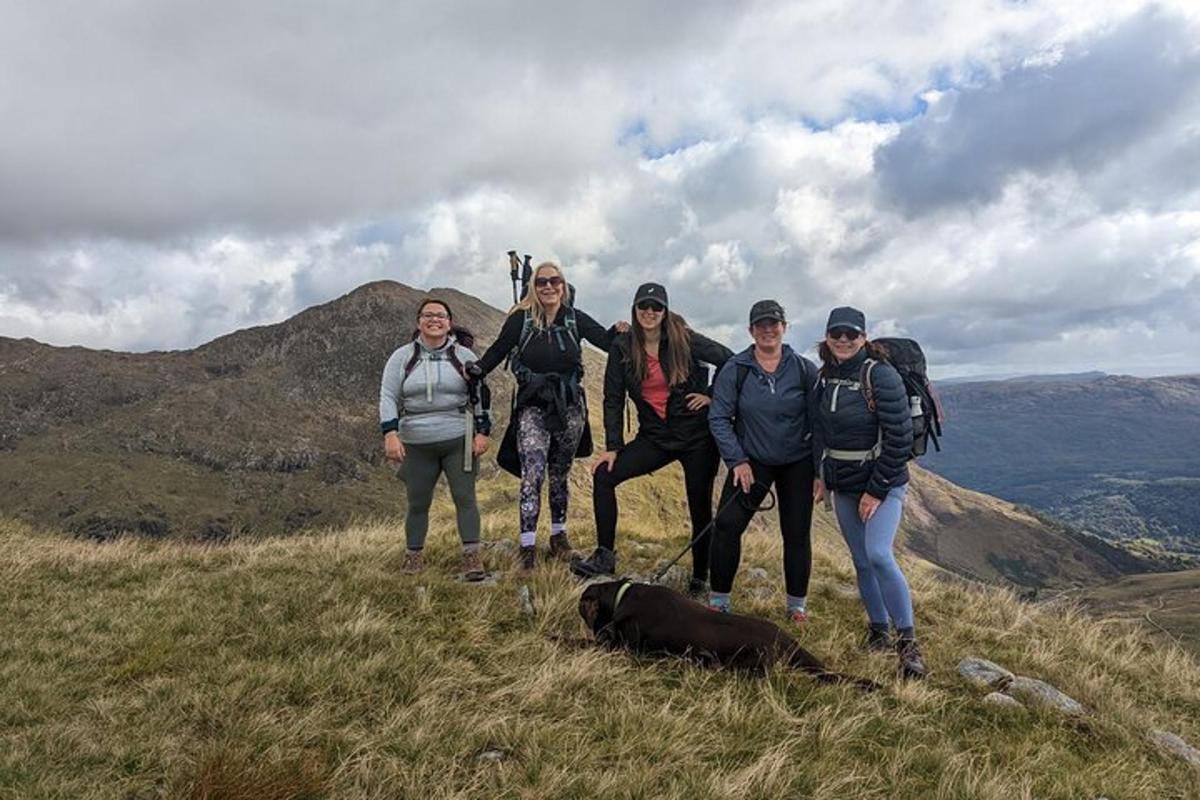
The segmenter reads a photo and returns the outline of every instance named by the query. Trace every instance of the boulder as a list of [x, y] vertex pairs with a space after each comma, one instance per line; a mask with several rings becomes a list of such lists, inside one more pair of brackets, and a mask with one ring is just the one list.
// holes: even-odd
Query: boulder
[[1015, 676], [1003, 692], [1029, 706], [1037, 706], [1058, 711], [1066, 715], [1079, 716], [1087, 713], [1087, 709], [1080, 703], [1046, 682], [1022, 676]]
[[1148, 738], [1157, 748], [1165, 754], [1170, 755], [1186, 762], [1200, 771], [1200, 751], [1190, 745], [1178, 735], [1165, 731], [1156, 729], [1149, 732]]
[[958, 673], [970, 684], [977, 688], [998, 691], [1003, 689], [1013, 681], [1014, 674], [991, 661], [975, 656], [967, 656], [960, 661], [957, 667]]
[[745, 571], [745, 576], [748, 581], [762, 583], [770, 580], [770, 576], [768, 572], [765, 568], [757, 567], [751, 567]]
[[521, 613], [526, 616], [533, 616], [535, 612], [531, 597], [531, 593], [528, 585], [521, 585], [518, 591], [518, 600]]
[[982, 702], [992, 705], [1009, 708], [1025, 708], [1017, 699], [1000, 692], [991, 692], [983, 697]]

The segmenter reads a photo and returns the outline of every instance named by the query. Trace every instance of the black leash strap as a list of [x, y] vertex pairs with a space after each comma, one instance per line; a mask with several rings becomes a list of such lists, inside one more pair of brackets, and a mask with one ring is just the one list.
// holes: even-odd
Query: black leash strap
[[[749, 507], [750, 494], [736, 489], [733, 494], [717, 511], [708, 525], [687, 544], [683, 550], [664, 566], [650, 579], [649, 583], [654, 584], [659, 583], [668, 570], [673, 566], [704, 537], [712, 530], [721, 514], [735, 501], [744, 503]], [[769, 485], [764, 500], [771, 499], [769, 504], [755, 507], [755, 511], [765, 511], [773, 509], [776, 504], [776, 498], [773, 490]], [[761, 486], [759, 482], [755, 481], [752, 487]]]

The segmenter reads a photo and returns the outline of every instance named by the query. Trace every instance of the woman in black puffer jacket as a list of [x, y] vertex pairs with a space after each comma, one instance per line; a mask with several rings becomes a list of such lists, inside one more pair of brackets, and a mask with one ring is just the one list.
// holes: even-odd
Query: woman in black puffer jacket
[[886, 360], [887, 350], [866, 340], [864, 313], [847, 306], [831, 311], [824, 340], [818, 344], [822, 365], [815, 399], [814, 452], [819, 478], [814, 487], [814, 496], [819, 502], [828, 491], [856, 570], [858, 586], [869, 620], [867, 646], [874, 650], [889, 649], [889, 622], [897, 629], [896, 649], [900, 657], [900, 674], [906, 678], [923, 678], [926, 672], [915, 637], [911, 596], [908, 584], [895, 559], [893, 547], [909, 479], [907, 464], [912, 447], [912, 424], [908, 395], [901, 376]]

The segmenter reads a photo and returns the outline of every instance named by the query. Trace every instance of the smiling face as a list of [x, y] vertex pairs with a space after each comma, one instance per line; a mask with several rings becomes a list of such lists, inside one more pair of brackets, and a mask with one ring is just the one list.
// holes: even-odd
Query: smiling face
[[866, 340], [865, 334], [850, 327], [836, 327], [827, 331], [825, 341], [833, 355], [838, 361], [842, 362], [854, 357], [865, 346]]
[[418, 331], [426, 341], [436, 343], [443, 339], [448, 335], [451, 325], [451, 320], [448, 308], [439, 302], [431, 301], [423, 304], [418, 314]]
[[634, 306], [634, 315], [639, 326], [645, 331], [651, 331], [656, 330], [661, 326], [667, 309], [662, 304], [652, 300], [644, 300]]
[[772, 351], [780, 346], [787, 327], [785, 322], [773, 319], [760, 319], [750, 326], [749, 331], [757, 347], [763, 350]]
[[566, 287], [560, 271], [552, 265], [542, 265], [537, 270], [534, 276], [534, 290], [538, 300], [543, 307], [553, 308], [561, 304], [565, 295]]

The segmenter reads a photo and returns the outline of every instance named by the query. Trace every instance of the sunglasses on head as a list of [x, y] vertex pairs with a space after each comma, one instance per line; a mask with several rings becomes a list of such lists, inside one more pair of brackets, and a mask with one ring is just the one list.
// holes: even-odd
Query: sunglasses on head
[[834, 340], [845, 339], [843, 340], [854, 341], [864, 334], [860, 331], [846, 327], [837, 327], [827, 331], [828, 338]]
[[557, 276], [541, 277], [535, 278], [534, 283], [536, 288], [541, 288], [549, 286], [557, 288], [562, 285], [563, 281], [562, 277], [555, 275]]
[[648, 311], [661, 312], [665, 311], [665, 307], [662, 304], [652, 300], [644, 300], [636, 304], [636, 309], [640, 311]]

